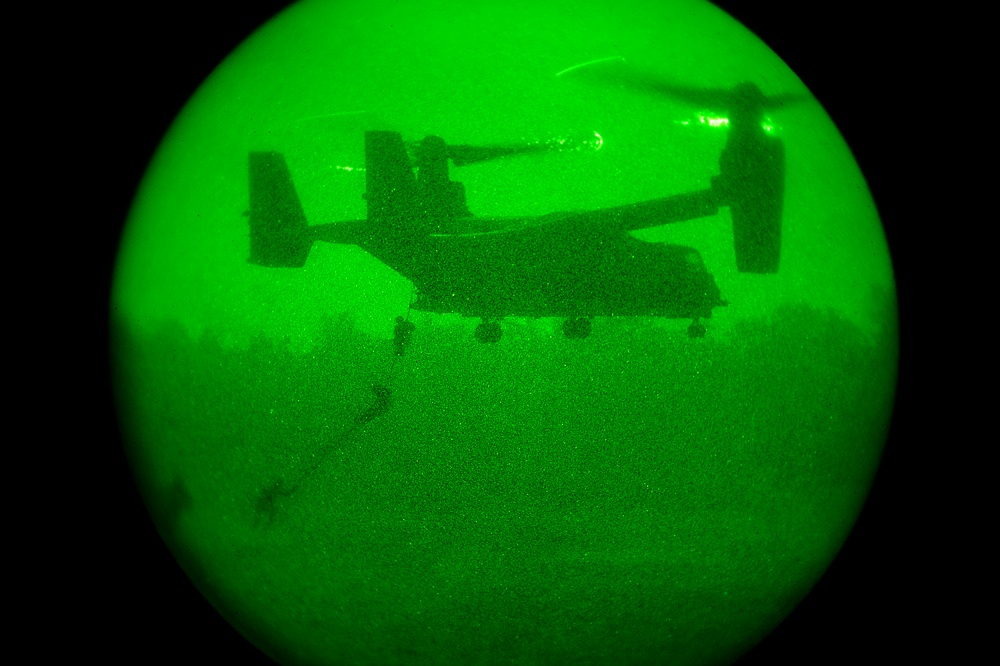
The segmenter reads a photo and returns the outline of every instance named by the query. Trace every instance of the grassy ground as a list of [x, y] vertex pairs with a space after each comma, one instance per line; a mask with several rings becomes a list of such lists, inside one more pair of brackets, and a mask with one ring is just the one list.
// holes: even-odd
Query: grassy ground
[[[877, 465], [891, 403], [896, 357], [893, 334], [872, 340], [831, 312], [786, 306], [766, 320], [744, 322], [729, 340], [690, 340], [681, 332], [627, 320], [596, 320], [591, 338], [571, 341], [537, 327], [513, 326], [498, 345], [480, 345], [466, 325], [420, 325], [408, 353], [394, 365], [391, 343], [359, 333], [346, 318], [331, 320], [324, 338], [307, 354], [261, 338], [247, 349], [223, 347], [209, 334], [195, 341], [175, 325], [149, 335], [116, 329], [122, 412], [132, 444], [129, 453], [161, 532], [206, 597], [245, 635], [282, 663], [445, 664], [727, 663], [754, 643], [792, 609], [832, 560], [859, 510]], [[373, 403], [372, 384], [392, 384], [392, 406], [382, 417], [361, 426], [353, 420]]]

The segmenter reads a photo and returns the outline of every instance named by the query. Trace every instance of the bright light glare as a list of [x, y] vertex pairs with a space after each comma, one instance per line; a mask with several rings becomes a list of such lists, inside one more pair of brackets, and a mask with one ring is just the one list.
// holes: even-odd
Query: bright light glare
[[712, 127], [728, 127], [729, 123], [729, 119], [724, 117], [716, 117], [699, 114], [698, 117], [700, 123]]

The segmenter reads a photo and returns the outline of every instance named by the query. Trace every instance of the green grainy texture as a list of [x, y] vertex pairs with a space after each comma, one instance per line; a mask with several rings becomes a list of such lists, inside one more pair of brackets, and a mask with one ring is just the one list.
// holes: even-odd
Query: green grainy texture
[[[413, 140], [435, 133], [454, 143], [499, 143], [596, 131], [606, 138], [601, 152], [583, 151], [455, 169], [469, 193], [469, 207], [478, 215], [519, 215], [592, 209], [701, 189], [716, 171], [726, 129], [697, 122], [706, 111], [662, 98], [648, 97], [554, 77], [566, 67], [617, 52], [641, 66], [690, 85], [728, 87], [752, 79], [768, 94], [809, 93], [776, 55], [718, 10], [703, 3], [595, 3], [585, 12], [577, 2], [525, 8], [511, 2], [492, 10], [473, 4], [451, 14], [448, 3], [392, 3], [393, 11], [361, 3], [298, 4], [249, 39], [211, 76], [180, 115], [154, 159], [138, 195], [122, 245], [114, 300], [140, 324], [173, 318], [195, 333], [208, 325], [244, 345], [259, 331], [308, 347], [325, 313], [353, 309], [364, 329], [388, 336], [392, 319], [409, 296], [407, 283], [352, 247], [317, 246], [304, 270], [275, 272], [247, 265], [246, 162], [250, 150], [278, 150], [286, 156], [307, 216], [313, 224], [365, 217], [363, 174], [337, 168], [363, 166], [363, 129], [392, 129]], [[676, 225], [655, 232], [655, 236], [698, 248], [731, 305], [718, 315], [717, 329], [790, 300], [832, 307], [869, 329], [873, 315], [864, 301], [871, 284], [893, 292], [888, 254], [871, 198], [847, 147], [820, 106], [812, 100], [772, 114], [788, 152], [782, 272], [774, 277], [738, 276], [734, 267], [731, 226], [725, 212], [716, 219]]]
[[[245, 350], [224, 348], [210, 336], [193, 341], [178, 327], [166, 327], [150, 337], [120, 339], [124, 389], [143, 410], [132, 426], [136, 441], [160, 444], [134, 450], [140, 480], [168, 541], [199, 586], [241, 630], [272, 654], [294, 662], [335, 655], [381, 664], [412, 655], [432, 663], [466, 663], [482, 657], [563, 663], [577, 655], [672, 655], [682, 663], [714, 663], [747, 647], [794, 606], [828, 564], [860, 508], [878, 458], [894, 373], [879, 345], [892, 345], [891, 329], [873, 347], [856, 328], [831, 313], [785, 306], [768, 321], [743, 322], [738, 343], [688, 339], [685, 334], [626, 319], [599, 323], [585, 347], [524, 327], [494, 346], [471, 344], [471, 325], [458, 338], [451, 327], [420, 320], [411, 352], [396, 368], [394, 409], [362, 429], [352, 429], [352, 419], [370, 403], [369, 384], [391, 365], [391, 345], [355, 330], [346, 318], [331, 318], [321, 345], [304, 355], [262, 338]], [[298, 489], [263, 506], [262, 495], [277, 481]]]
[[[293, 7], [259, 31], [218, 68], [181, 113], [149, 167], [124, 232], [112, 298], [115, 360], [121, 409], [133, 465], [160, 531], [200, 590], [244, 635], [284, 663], [645, 663], [654, 657], [680, 664], [727, 663], [757, 641], [794, 607], [830, 563], [858, 514], [878, 462], [894, 391], [897, 334], [893, 277], [877, 214], [853, 158], [826, 114], [777, 55], [708, 3], [679, 2], [419, 3], [307, 2]], [[364, 131], [390, 129], [413, 141], [434, 133], [455, 144], [509, 144], [601, 135], [604, 143], [451, 169], [476, 216], [525, 216], [623, 205], [708, 188], [732, 128], [725, 112], [580, 76], [580, 72], [639, 71], [681, 87], [728, 90], [750, 80], [767, 95], [797, 100], [769, 111], [766, 131], [785, 145], [786, 171], [780, 271], [772, 276], [737, 272], [730, 213], [632, 233], [639, 239], [696, 247], [729, 305], [714, 309], [705, 339], [687, 337], [688, 320], [598, 316], [589, 338], [569, 340], [559, 329], [562, 317], [506, 318], [501, 342], [483, 345], [474, 338], [476, 319], [412, 311], [413, 340], [402, 357], [393, 353], [393, 320], [407, 311], [414, 285], [356, 246], [316, 243], [302, 268], [270, 268], [249, 264], [247, 154], [273, 150], [283, 154], [309, 224], [365, 219]], [[359, 418], [376, 405], [372, 385], [392, 387], [386, 411], [368, 420]]]

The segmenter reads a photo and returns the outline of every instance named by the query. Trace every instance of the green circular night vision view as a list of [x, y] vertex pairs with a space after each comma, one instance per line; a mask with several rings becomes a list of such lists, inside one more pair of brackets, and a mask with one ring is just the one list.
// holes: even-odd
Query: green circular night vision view
[[854, 524], [878, 466], [892, 408], [898, 355], [895, 286], [886, 240], [871, 196], [850, 151], [823, 108], [778, 56], [725, 12], [701, 0], [311, 1], [292, 6], [254, 33], [211, 74], [175, 120], [144, 176], [121, 240], [111, 298], [113, 355], [120, 416], [133, 472], [158, 530], [197, 588], [237, 630], [281, 664], [720, 664], [736, 660], [782, 621], [824, 573]]

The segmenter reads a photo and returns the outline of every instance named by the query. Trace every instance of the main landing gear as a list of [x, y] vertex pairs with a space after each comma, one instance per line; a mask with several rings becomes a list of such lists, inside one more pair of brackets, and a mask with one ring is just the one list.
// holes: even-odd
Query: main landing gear
[[502, 336], [502, 330], [499, 321], [490, 321], [484, 318], [482, 322], [477, 325], [474, 336], [480, 343], [498, 343]]
[[568, 319], [562, 324], [562, 329], [566, 337], [570, 339], [584, 339], [590, 335], [592, 328], [591, 321], [583, 316], [575, 319]]
[[687, 330], [689, 338], [704, 338], [706, 334], [706, 327], [700, 322], [699, 318], [695, 318], [688, 328]]

